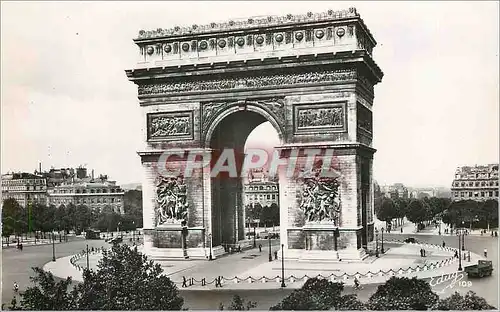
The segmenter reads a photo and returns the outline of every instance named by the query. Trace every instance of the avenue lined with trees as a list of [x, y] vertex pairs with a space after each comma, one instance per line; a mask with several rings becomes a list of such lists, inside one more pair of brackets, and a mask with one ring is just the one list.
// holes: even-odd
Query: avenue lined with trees
[[78, 234], [89, 229], [94, 229], [102, 232], [119, 230], [127, 231], [142, 227], [142, 192], [135, 190], [125, 192], [124, 205], [125, 214], [123, 215], [116, 213], [108, 206], [104, 206], [101, 212], [94, 211], [83, 205], [76, 205], [70, 204], [57, 207], [53, 205], [33, 204], [26, 207], [21, 207], [13, 198], [8, 198], [3, 201], [2, 216], [2, 235], [8, 242], [8, 238], [13, 234], [17, 237], [31, 233], [39, 233], [40, 238], [47, 238], [47, 233], [55, 231], [67, 233], [73, 231]]

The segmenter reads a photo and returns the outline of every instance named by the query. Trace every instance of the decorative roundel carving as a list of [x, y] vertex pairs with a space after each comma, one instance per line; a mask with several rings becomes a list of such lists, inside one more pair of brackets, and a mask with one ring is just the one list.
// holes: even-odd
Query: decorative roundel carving
[[207, 49], [208, 45], [209, 44], [205, 41], [201, 41], [199, 45], [200, 49], [203, 50]]
[[257, 36], [256, 41], [258, 44], [262, 44], [264, 41], [264, 40], [263, 36]]
[[245, 39], [241, 37], [239, 38], [238, 38], [236, 42], [240, 47], [244, 45], [245, 43]]
[[218, 45], [220, 48], [224, 48], [226, 45], [226, 41], [223, 39], [222, 39], [218, 41]]
[[295, 33], [295, 38], [297, 41], [301, 41], [304, 37], [304, 34], [302, 32], [299, 32]]
[[324, 37], [324, 32], [323, 30], [320, 30], [316, 31], [316, 36], [319, 40], [320, 39]]
[[282, 42], [284, 38], [282, 34], [277, 34], [275, 38], [276, 41], [278, 42]]
[[154, 48], [151, 46], [150, 45], [147, 49], [147, 53], [148, 55], [152, 55], [154, 52]]
[[172, 50], [172, 49], [171, 45], [166, 45], [164, 46], [164, 50], [166, 53], [170, 53]]
[[336, 34], [340, 37], [344, 36], [345, 34], [345, 29], [343, 28], [338, 28], [336, 32]]
[[189, 49], [190, 45], [187, 43], [183, 43], [182, 46], [182, 50], [186, 52], [190, 50]]

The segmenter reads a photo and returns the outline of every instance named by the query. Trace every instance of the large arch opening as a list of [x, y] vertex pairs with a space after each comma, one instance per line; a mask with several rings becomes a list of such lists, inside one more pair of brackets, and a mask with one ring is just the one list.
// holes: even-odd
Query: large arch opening
[[[250, 225], [249, 221], [255, 221], [255, 214], [249, 220], [248, 212], [245, 208], [249, 203], [249, 198], [245, 192], [249, 187], [251, 180], [248, 175], [242, 172], [242, 166], [246, 150], [250, 148], [267, 150], [270, 157], [273, 148], [281, 143], [281, 135], [264, 114], [250, 110], [239, 110], [226, 114], [215, 126], [209, 138], [209, 146], [212, 150], [212, 159], [217, 160], [225, 149], [230, 149], [234, 151], [238, 176], [231, 178], [227, 172], [223, 172], [215, 177], [211, 177], [211, 195], [212, 223], [211, 230], [213, 247], [221, 245], [226, 248], [248, 238], [245, 228]], [[257, 189], [251, 196], [266, 196], [262, 202], [266, 202], [268, 194], [272, 200], [272, 194], [279, 210], [279, 203], [278, 180], [275, 181], [276, 188], [267, 193], [267, 187], [260, 195]], [[267, 163], [262, 169], [264, 177], [266, 176]], [[252, 204], [257, 201], [252, 197]], [[267, 181], [262, 181], [263, 186]]]

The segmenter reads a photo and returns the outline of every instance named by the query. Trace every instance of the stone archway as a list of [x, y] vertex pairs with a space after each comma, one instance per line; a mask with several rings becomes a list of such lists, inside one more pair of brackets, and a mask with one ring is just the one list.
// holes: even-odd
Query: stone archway
[[[374, 85], [381, 81], [383, 74], [371, 57], [376, 42], [355, 9], [314, 14], [261, 17], [193, 27], [141, 31], [135, 42], [139, 47], [139, 61], [133, 70], [126, 70], [128, 78], [138, 85], [139, 100], [144, 116], [145, 148], [139, 153], [144, 170], [143, 189], [145, 252], [154, 257], [207, 257], [209, 249], [216, 256], [223, 251], [212, 244], [238, 241], [242, 230], [238, 196], [222, 199], [227, 205], [216, 213], [233, 216], [224, 222], [213, 213], [221, 203], [220, 195], [224, 186], [240, 194], [237, 181], [216, 186], [205, 171], [166, 180], [160, 173], [165, 152], [182, 154], [168, 163], [180, 169], [187, 164], [186, 152], [209, 156], [216, 150], [227, 147], [235, 148], [243, 154], [242, 143], [250, 131], [261, 122], [270, 121], [279, 134], [281, 155], [289, 160], [304, 162], [304, 155], [296, 152], [308, 148], [321, 151], [333, 150], [337, 168], [341, 177], [329, 186], [318, 180], [303, 181], [280, 175], [281, 242], [285, 247], [287, 256], [293, 258], [336, 259], [359, 259], [364, 257], [364, 251], [373, 240], [373, 206], [372, 167], [374, 150], [372, 146], [372, 111], [374, 96]], [[335, 217], [330, 216], [332, 202], [326, 215], [316, 215], [309, 202], [327, 196], [335, 199]]]

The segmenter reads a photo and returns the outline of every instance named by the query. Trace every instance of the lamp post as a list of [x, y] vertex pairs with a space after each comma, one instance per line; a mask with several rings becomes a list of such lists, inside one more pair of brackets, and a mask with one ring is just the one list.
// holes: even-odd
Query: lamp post
[[378, 230], [379, 229], [375, 228], [376, 242], [376, 257], [379, 257], [378, 246]]
[[281, 286], [282, 288], [286, 287], [285, 283], [284, 270], [284, 244], [281, 245], [282, 253], [282, 275]]
[[271, 236], [269, 233], [268, 235], [269, 251], [269, 262], [272, 262], [271, 245]]
[[133, 227], [133, 243], [135, 246], [135, 221], [132, 221]]
[[256, 248], [256, 226], [254, 222], [253, 231], [254, 229], [253, 234], [253, 248]]
[[56, 261], [55, 254], [55, 239], [53, 231], [52, 233], [52, 248], [53, 254], [52, 261], [56, 262], [54, 261]]
[[88, 243], [86, 246], [86, 258], [87, 270], [89, 270], [89, 254]]
[[460, 250], [465, 251], [465, 231], [462, 231], [461, 235], [462, 237], [462, 249]]
[[212, 261], [213, 260], [212, 253], [212, 234], [208, 234], [209, 239], [210, 243], [209, 248], [209, 261]]
[[382, 226], [381, 231], [381, 253], [383, 254], [385, 252], [384, 249], [384, 244], [383, 237], [384, 229]]
[[458, 234], [458, 238], [459, 248], [458, 246], [459, 254], [459, 264], [458, 271], [462, 271], [461, 258], [461, 237], [460, 239], [461, 234], [460, 231], [456, 234]]

